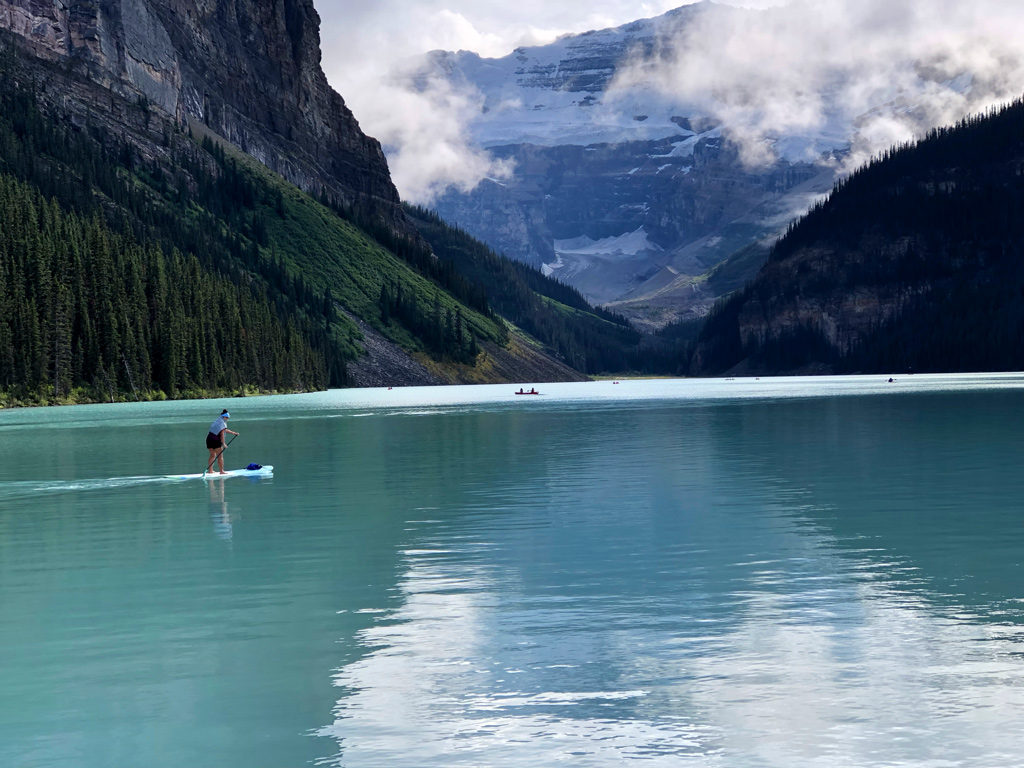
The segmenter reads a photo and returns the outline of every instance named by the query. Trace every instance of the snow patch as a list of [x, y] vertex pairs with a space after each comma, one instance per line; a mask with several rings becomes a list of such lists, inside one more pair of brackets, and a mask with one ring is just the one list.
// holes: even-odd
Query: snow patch
[[651, 242], [644, 228], [640, 227], [634, 231], [615, 236], [595, 240], [587, 236], [582, 236], [570, 239], [554, 240], [554, 248], [559, 260], [555, 263], [556, 269], [562, 255], [600, 257], [630, 257], [641, 253], [662, 250], [660, 246]]

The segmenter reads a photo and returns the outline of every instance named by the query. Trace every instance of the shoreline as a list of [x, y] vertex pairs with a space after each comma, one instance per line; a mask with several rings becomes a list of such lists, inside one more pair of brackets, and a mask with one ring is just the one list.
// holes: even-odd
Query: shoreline
[[67, 397], [55, 398], [37, 393], [29, 396], [16, 396], [0, 392], [0, 411], [41, 407], [59, 407], [85, 405], [162, 402], [167, 401], [208, 400], [223, 398], [238, 398], [323, 392], [328, 389], [304, 390], [266, 390], [253, 387], [244, 387], [224, 390], [186, 390], [170, 395], [160, 390], [136, 393], [120, 392], [113, 396], [95, 397], [86, 392], [74, 392]]

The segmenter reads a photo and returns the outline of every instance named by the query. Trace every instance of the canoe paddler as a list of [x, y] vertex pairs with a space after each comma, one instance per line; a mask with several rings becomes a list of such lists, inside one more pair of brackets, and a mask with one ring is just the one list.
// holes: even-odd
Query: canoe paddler
[[227, 428], [227, 421], [230, 417], [228, 410], [224, 409], [216, 420], [210, 426], [206, 441], [210, 456], [207, 472], [211, 472], [215, 459], [218, 464], [220, 474], [226, 474], [223, 462], [223, 453], [226, 447], [225, 440], [226, 434], [236, 435], [240, 434]]

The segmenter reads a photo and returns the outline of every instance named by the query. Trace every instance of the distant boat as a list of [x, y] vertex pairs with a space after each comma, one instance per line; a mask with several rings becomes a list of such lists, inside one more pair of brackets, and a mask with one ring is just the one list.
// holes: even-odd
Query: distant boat
[[521, 389], [513, 394], [520, 395], [537, 395], [541, 394], [534, 389], [532, 387], [530, 391], [525, 391]]

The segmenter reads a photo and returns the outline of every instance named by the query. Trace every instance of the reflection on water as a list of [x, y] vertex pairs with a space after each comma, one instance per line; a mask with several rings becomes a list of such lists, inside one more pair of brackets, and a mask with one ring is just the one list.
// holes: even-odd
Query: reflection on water
[[[998, 453], [1013, 440], [1001, 422], [1011, 401], [986, 405], [942, 400], [907, 409], [907, 403], [810, 404], [661, 412], [636, 418], [575, 418], [571, 430], [552, 429], [509, 450], [518, 456], [546, 456], [526, 480], [517, 467], [431, 521], [407, 523], [398, 604], [357, 635], [366, 655], [338, 669], [334, 682], [342, 692], [332, 724], [319, 731], [338, 740], [337, 765], [614, 765], [633, 760], [663, 766], [1015, 765], [1024, 731], [1024, 601], [1016, 565], [1023, 537], [1015, 488]], [[983, 595], [964, 583], [987, 574]], [[967, 514], [943, 515], [944, 505]]]
[[225, 496], [225, 490], [226, 478], [216, 478], [205, 481], [209, 488], [209, 500], [210, 516], [216, 536], [220, 539], [230, 541], [233, 535], [232, 522]]
[[515, 652], [488, 657], [474, 640], [480, 633], [476, 623], [490, 618], [480, 606], [464, 601], [445, 601], [443, 614], [436, 601], [411, 598], [409, 609], [393, 617], [402, 627], [364, 633], [363, 642], [380, 649], [340, 672], [337, 682], [352, 692], [340, 701], [337, 723], [326, 731], [338, 737], [344, 749], [342, 764], [453, 765], [505, 764], [545, 765], [568, 759], [579, 765], [612, 765], [633, 757], [666, 767], [687, 760], [698, 765], [885, 765], [900, 764], [1013, 765], [1020, 738], [1019, 714], [1024, 702], [1019, 685], [1019, 662], [1004, 637], [954, 621], [940, 622], [867, 593], [859, 598], [875, 606], [860, 630], [839, 631], [809, 622], [780, 621], [774, 601], [765, 599], [728, 633], [709, 625], [707, 637], [655, 637], [622, 631], [604, 641], [622, 655], [631, 678], [616, 686], [582, 691], [514, 686], [514, 680], [523, 676], [554, 681], [598, 661], [589, 655], [591, 643], [565, 632], [556, 613], [551, 641], [535, 649], [534, 655], [569, 656], [560, 662], [508, 667], [509, 659], [522, 663]]
[[1021, 626], [978, 624], [935, 612], [925, 599], [890, 589], [884, 580], [888, 569], [852, 558], [838, 563], [827, 542], [805, 542], [805, 554], [784, 560], [734, 564], [738, 590], [710, 595], [703, 608], [691, 606], [685, 582], [700, 581], [699, 563], [687, 579], [649, 591], [657, 612], [638, 607], [633, 616], [611, 609], [615, 595], [599, 594], [584, 603], [510, 584], [486, 567], [460, 568], [447, 554], [407, 553], [402, 606], [359, 635], [369, 654], [339, 670], [335, 683], [344, 690], [335, 723], [322, 732], [340, 740], [339, 765], [548, 765], [569, 760], [573, 765], [602, 766], [640, 758], [650, 765], [1014, 765], [1022, 733]]
[[[207, 403], [162, 403], [0, 415], [0, 684], [0, 765], [177, 768], [181, 766], [551, 766], [855, 766], [1016, 767], [1024, 734], [1024, 598], [1019, 565], [1024, 545], [1017, 425], [1020, 376], [884, 380], [864, 379], [554, 385], [529, 403], [495, 388], [330, 393], [229, 403], [246, 436], [236, 459], [276, 465], [272, 480], [167, 482], [162, 476], [195, 466], [195, 431], [208, 425]], [[124, 423], [145, 427], [131, 457], [123, 456]]]

